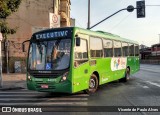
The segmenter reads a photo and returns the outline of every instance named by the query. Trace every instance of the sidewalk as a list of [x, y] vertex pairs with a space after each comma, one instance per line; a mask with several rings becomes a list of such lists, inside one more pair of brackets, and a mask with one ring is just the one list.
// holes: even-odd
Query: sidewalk
[[10, 73], [8, 74], [2, 74], [2, 78], [3, 84], [1, 89], [0, 87], [0, 90], [6, 90], [21, 89], [25, 89], [26, 87], [26, 74], [16, 73]]

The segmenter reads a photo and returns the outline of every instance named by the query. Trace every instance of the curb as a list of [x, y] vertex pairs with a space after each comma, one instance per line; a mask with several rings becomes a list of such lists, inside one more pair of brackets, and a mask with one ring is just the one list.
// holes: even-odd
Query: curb
[[5, 88], [0, 88], [1, 91], [5, 91], [12, 90], [25, 89], [24, 87], [7, 87]]

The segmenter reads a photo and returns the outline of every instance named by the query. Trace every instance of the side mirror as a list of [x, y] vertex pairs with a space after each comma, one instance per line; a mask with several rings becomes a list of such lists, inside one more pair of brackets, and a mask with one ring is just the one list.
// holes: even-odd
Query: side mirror
[[80, 46], [81, 41], [80, 38], [81, 37], [76, 37], [76, 46]]

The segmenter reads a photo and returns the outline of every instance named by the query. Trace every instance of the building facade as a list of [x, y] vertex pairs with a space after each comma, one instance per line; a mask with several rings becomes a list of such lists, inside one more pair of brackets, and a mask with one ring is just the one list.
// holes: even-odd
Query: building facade
[[154, 44], [150, 47], [147, 47], [143, 45], [141, 45], [140, 54], [140, 62], [146, 64], [160, 64], [160, 43], [156, 44]]
[[61, 27], [65, 27], [69, 25], [70, 27], [70, 7], [71, 3], [70, 0], [60, 0], [60, 9], [61, 23]]
[[6, 47], [8, 48], [9, 72], [15, 72], [18, 70], [15, 70], [16, 62], [20, 63], [20, 66], [18, 67], [21, 71], [25, 71], [26, 68], [25, 61], [27, 54], [27, 52], [22, 52], [22, 42], [26, 40], [30, 39], [31, 35], [34, 33], [35, 29], [39, 28], [42, 29], [42, 28], [45, 29], [50, 27], [49, 17], [49, 13], [53, 13], [60, 16], [60, 25], [61, 27], [70, 26], [70, 7], [71, 3], [70, 0], [22, 0], [22, 1], [19, 8], [17, 12], [14, 13], [6, 19], [10, 27], [13, 28], [17, 28], [17, 32], [15, 34], [11, 35], [8, 36], [8, 41], [3, 44], [2, 45], [2, 52], [3, 60], [2, 58], [3, 64], [3, 70], [5, 73], [6, 69], [6, 57], [5, 53]]
[[[155, 44], [151, 46], [152, 52], [152, 56], [155, 56], [160, 57], [160, 42], [159, 44]], [[160, 58], [159, 57], [159, 59], [160, 59]]]

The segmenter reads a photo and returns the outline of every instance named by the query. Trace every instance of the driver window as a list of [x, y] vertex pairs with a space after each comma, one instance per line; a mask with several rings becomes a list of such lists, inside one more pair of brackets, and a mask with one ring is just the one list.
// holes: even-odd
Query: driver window
[[87, 44], [87, 40], [83, 39], [79, 39], [81, 40], [81, 42], [80, 46], [76, 46], [74, 49], [75, 54], [74, 52], [74, 59], [75, 57], [74, 62], [74, 66], [76, 67], [88, 61], [88, 57]]

